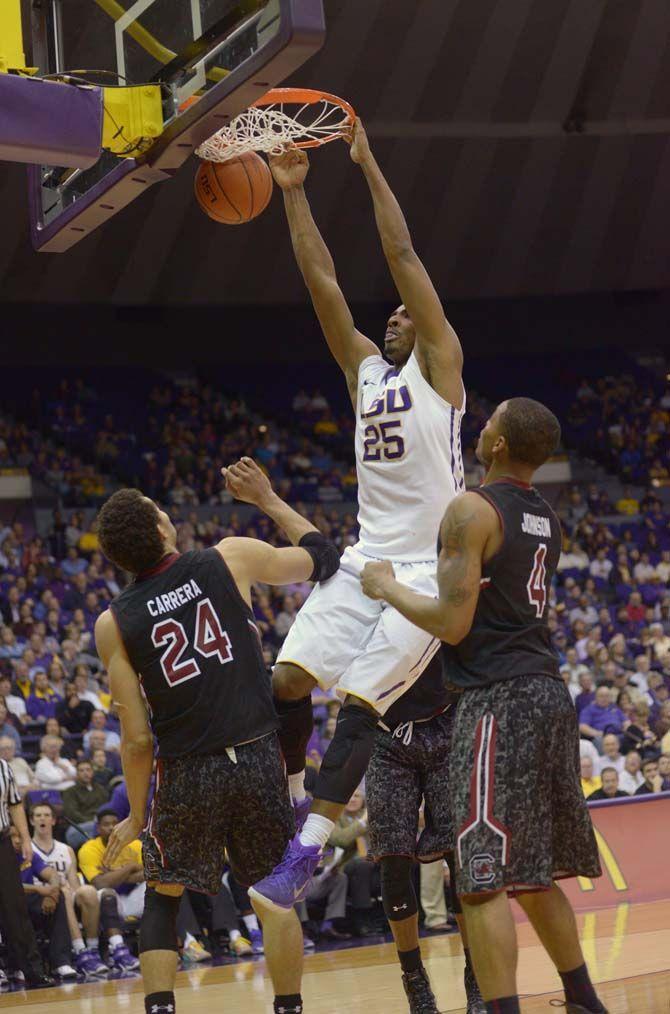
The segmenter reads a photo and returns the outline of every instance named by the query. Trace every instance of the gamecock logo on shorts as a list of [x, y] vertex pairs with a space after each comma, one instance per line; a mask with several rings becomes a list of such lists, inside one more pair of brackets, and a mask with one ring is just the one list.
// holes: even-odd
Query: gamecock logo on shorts
[[478, 853], [471, 858], [470, 863], [470, 869], [471, 879], [478, 884], [491, 884], [495, 878], [494, 857], [488, 853]]

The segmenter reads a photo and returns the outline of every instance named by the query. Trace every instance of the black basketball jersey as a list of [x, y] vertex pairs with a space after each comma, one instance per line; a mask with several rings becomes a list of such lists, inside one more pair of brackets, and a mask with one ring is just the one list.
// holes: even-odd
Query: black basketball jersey
[[442, 644], [442, 656], [447, 680], [458, 687], [471, 688], [525, 675], [543, 675], [560, 679], [557, 655], [552, 648], [547, 620], [549, 591], [561, 551], [561, 525], [549, 505], [534, 488], [510, 479], [502, 479], [474, 490], [497, 510], [503, 530], [503, 542], [498, 552], [483, 566], [479, 598], [470, 632], [457, 646]]
[[456, 700], [458, 695], [447, 687], [440, 654], [437, 652], [422, 674], [412, 685], [409, 690], [390, 707], [383, 716], [382, 721], [387, 728], [394, 729], [397, 725], [411, 721], [421, 721], [429, 719], [440, 713]]
[[260, 637], [250, 609], [245, 603], [224, 560], [216, 549], [169, 555], [156, 568], [141, 575], [114, 600], [111, 606], [132, 666], [138, 674], [150, 709], [152, 725], [162, 757], [220, 753], [227, 747], [257, 739], [279, 727], [272, 700], [270, 678], [263, 663]]

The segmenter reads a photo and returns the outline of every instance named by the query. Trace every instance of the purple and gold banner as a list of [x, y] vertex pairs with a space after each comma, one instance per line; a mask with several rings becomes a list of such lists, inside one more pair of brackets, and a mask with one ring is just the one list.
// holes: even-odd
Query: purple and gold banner
[[653, 795], [597, 802], [589, 805], [599, 848], [603, 875], [597, 880], [582, 878], [562, 881], [562, 885], [577, 912], [620, 905], [622, 902], [637, 903], [670, 899], [670, 878], [668, 874], [668, 860], [670, 856], [670, 792]]

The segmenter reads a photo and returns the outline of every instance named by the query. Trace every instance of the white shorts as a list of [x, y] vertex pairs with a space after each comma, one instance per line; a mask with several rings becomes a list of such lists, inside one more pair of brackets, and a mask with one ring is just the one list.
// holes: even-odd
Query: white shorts
[[143, 913], [146, 886], [146, 882], [141, 882], [133, 887], [131, 891], [125, 894], [117, 894], [119, 915], [124, 919], [133, 918], [140, 919]]
[[[343, 554], [339, 571], [330, 579], [317, 585], [300, 611], [281, 648], [276, 662], [296, 664], [314, 678], [322, 689], [334, 687], [342, 699], [348, 694], [361, 698], [382, 715], [416, 681], [440, 647], [440, 642], [408, 621], [394, 608], [365, 596], [361, 589], [359, 576], [365, 564], [374, 558], [362, 554], [356, 547], [348, 547]], [[419, 593], [437, 597], [436, 560], [420, 563], [393, 563], [397, 579]]]

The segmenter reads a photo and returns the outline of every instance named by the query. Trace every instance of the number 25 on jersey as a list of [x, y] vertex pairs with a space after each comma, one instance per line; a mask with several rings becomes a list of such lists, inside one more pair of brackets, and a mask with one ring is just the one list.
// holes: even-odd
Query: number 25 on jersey
[[[405, 443], [401, 433], [402, 422], [399, 418], [381, 422], [369, 423], [364, 429], [364, 449], [363, 462], [387, 460], [395, 460], [403, 457], [405, 450]], [[361, 418], [365, 420], [385, 413], [395, 415], [409, 411], [413, 407], [409, 389], [405, 386], [398, 388], [389, 388], [379, 397], [374, 400], [366, 412], [361, 411]]]
[[[160, 659], [161, 668], [168, 684], [173, 687], [200, 674], [200, 668], [195, 657], [183, 657], [189, 645], [187, 636], [182, 624], [173, 618], [169, 618], [156, 623], [151, 632], [152, 644], [157, 648], [166, 647]], [[194, 649], [204, 658], [216, 656], [222, 665], [234, 660], [229, 636], [224, 630], [209, 598], [198, 602], [195, 627]]]

